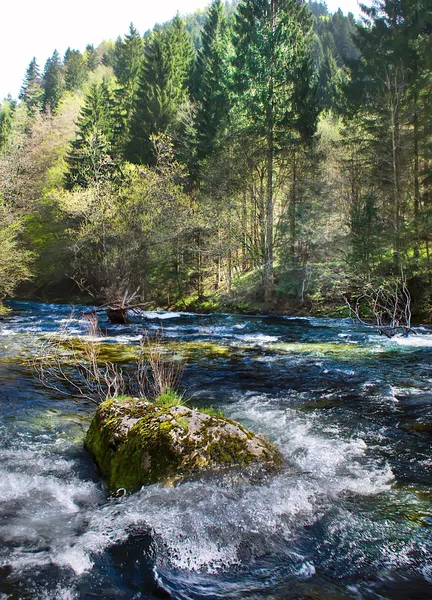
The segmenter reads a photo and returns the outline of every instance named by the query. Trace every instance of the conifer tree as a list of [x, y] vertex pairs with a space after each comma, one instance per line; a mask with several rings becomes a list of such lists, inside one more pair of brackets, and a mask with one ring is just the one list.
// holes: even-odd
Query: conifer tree
[[262, 149], [266, 173], [265, 196], [262, 200], [263, 208], [262, 227], [264, 274], [265, 305], [269, 308], [273, 291], [274, 240], [274, 175], [277, 157], [287, 150], [296, 132], [311, 136], [316, 126], [317, 113], [314, 102], [315, 85], [311, 60], [313, 41], [311, 16], [305, 4], [293, 0], [242, 0], [238, 7], [234, 35], [235, 56], [234, 61], [234, 85], [235, 101], [234, 112], [238, 125], [250, 141]]
[[25, 102], [31, 114], [33, 114], [41, 110], [43, 102], [44, 92], [42, 86], [42, 78], [35, 56], [31, 61], [27, 69], [25, 77], [18, 97]]
[[55, 50], [52, 56], [47, 61], [45, 65], [43, 77], [43, 85], [44, 91], [43, 102], [44, 108], [48, 107], [51, 112], [55, 113], [64, 90], [64, 80], [62, 72], [62, 66], [59, 54], [57, 50]]
[[139, 78], [143, 60], [143, 40], [132, 22], [129, 27], [129, 32], [125, 35], [124, 42], [120, 37], [116, 42], [117, 59], [114, 68], [115, 74], [120, 84], [124, 86], [136, 82]]
[[71, 50], [69, 47], [66, 51], [64, 58], [64, 72], [65, 86], [66, 90], [72, 91], [81, 88], [87, 77], [88, 72], [86, 64], [82, 55], [78, 50]]
[[194, 58], [194, 51], [192, 43], [185, 29], [183, 20], [177, 16], [165, 29], [155, 29], [146, 45], [139, 90], [137, 96], [137, 104], [131, 123], [131, 138], [127, 148], [127, 156], [134, 162], [151, 162], [153, 154], [153, 148], [149, 138], [154, 134], [167, 131], [174, 126], [180, 110], [188, 101], [188, 91]]
[[96, 180], [107, 179], [111, 178], [115, 170], [116, 160], [116, 143], [115, 102], [113, 93], [109, 85], [105, 81], [100, 84], [92, 84], [77, 122], [77, 137], [72, 143], [71, 150], [66, 158], [69, 167], [65, 183], [66, 187], [70, 189], [77, 185], [85, 188]]
[[98, 66], [100, 61], [99, 60], [98, 53], [93, 44], [88, 44], [86, 47], [85, 53], [85, 57], [87, 68], [90, 71], [94, 71]]
[[129, 129], [131, 117], [136, 105], [141, 73], [144, 57], [144, 45], [143, 40], [135, 27], [130, 23], [129, 32], [125, 37], [124, 41], [119, 38], [116, 43], [115, 51], [116, 61], [115, 59], [114, 69], [119, 85], [116, 91], [116, 97], [118, 116], [117, 123], [123, 123], [123, 137], [120, 144], [124, 147], [129, 139]]
[[202, 47], [198, 55], [196, 74], [196, 97], [197, 103], [196, 126], [196, 152], [198, 164], [202, 164], [214, 151], [220, 131], [227, 123], [229, 112], [229, 64], [231, 43], [230, 42], [230, 34], [223, 4], [221, 0], [214, 0], [209, 9], [202, 35]]

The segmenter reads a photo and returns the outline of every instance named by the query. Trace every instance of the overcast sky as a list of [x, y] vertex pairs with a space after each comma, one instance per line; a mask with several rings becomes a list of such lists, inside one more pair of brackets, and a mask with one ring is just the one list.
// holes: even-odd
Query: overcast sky
[[[105, 39], [113, 39], [127, 32], [131, 21], [141, 33], [150, 28], [157, 22], [161, 23], [173, 17], [176, 11], [185, 14], [208, 5], [209, 0], [115, 0], [61, 0], [7, 0], [2, 7], [0, 21], [0, 99], [9, 93], [17, 97], [27, 66], [34, 55], [42, 70], [46, 60], [56, 48], [63, 55], [68, 46], [83, 51], [88, 43], [98, 44]], [[328, 7], [333, 13], [340, 7], [345, 14], [352, 12], [358, 14], [357, 0], [327, 0]]]

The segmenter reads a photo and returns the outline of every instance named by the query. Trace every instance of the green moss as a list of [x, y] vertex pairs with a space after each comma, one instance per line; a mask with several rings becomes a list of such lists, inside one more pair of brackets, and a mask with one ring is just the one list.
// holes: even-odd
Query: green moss
[[109, 486], [112, 491], [122, 488], [130, 490], [136, 490], [146, 484], [156, 483], [174, 474], [179, 465], [179, 457], [172, 451], [169, 434], [174, 425], [168, 422], [162, 423], [158, 428], [152, 427], [152, 419], [150, 414], [147, 418], [143, 417], [136, 426], [132, 428], [125, 443], [121, 445], [112, 462], [111, 471], [109, 479]]
[[209, 453], [212, 461], [228, 466], [234, 465], [237, 466], [245, 466], [249, 464], [253, 461], [253, 457], [247, 447], [246, 441], [229, 435], [224, 435], [223, 437], [214, 442], [209, 445]]
[[[97, 349], [97, 355], [99, 363], [104, 363], [108, 362], [113, 363], [121, 363], [133, 361], [136, 361], [139, 355], [139, 347], [122, 344], [112, 343], [108, 343], [101, 341], [94, 342]], [[62, 346], [66, 349], [70, 349], [78, 353], [84, 353], [89, 342], [80, 338], [69, 337], [62, 340]]]
[[177, 424], [183, 429], [186, 431], [188, 431], [189, 427], [189, 421], [187, 418], [183, 417], [177, 417], [176, 420]]
[[308, 343], [276, 343], [271, 345], [271, 350], [282, 353], [303, 354], [309, 354], [321, 356], [329, 355], [341, 357], [349, 356], [350, 357], [362, 357], [366, 355], [370, 355], [373, 351], [370, 347], [347, 343], [331, 343], [326, 342]]
[[[188, 477], [205, 468], [219, 469], [234, 466], [242, 467], [254, 462], [280, 463], [278, 450], [260, 440], [262, 454], [259, 459], [249, 450], [248, 443], [255, 435], [234, 422], [216, 415], [197, 415], [197, 411], [185, 407], [178, 409], [182, 399], [178, 394], [171, 393], [160, 402], [154, 403], [132, 398], [110, 399], [99, 406], [86, 437], [85, 446], [94, 458], [103, 477], [107, 482], [110, 493], [122, 488], [132, 491], [139, 489], [142, 485]], [[193, 434], [189, 434], [192, 418], [195, 423], [201, 423], [199, 431], [195, 426]], [[229, 423], [241, 431], [237, 435], [228, 428]]]
[[213, 407], [200, 407], [196, 409], [201, 412], [210, 416], [213, 416], [222, 418], [226, 417], [223, 410], [218, 410]]
[[0, 302], [0, 317], [6, 316], [10, 314], [11, 314], [12, 311], [7, 307], [5, 306]]

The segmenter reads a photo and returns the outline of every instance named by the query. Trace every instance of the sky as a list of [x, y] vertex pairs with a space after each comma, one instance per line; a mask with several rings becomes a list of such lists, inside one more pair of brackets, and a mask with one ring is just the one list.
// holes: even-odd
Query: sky
[[[96, 46], [105, 39], [114, 39], [127, 32], [130, 22], [142, 33], [158, 22], [162, 23], [173, 17], [178, 10], [183, 15], [207, 6], [210, 0], [108, 0], [18, 0], [8, 0], [2, 7], [0, 18], [0, 100], [9, 93], [16, 99], [29, 62], [35, 56], [42, 71], [47, 58], [57, 49], [63, 55], [68, 46], [84, 51], [87, 44], [92, 43]], [[326, 0], [329, 11], [334, 12], [340, 7], [345, 14], [352, 12], [358, 14], [357, 0]]]

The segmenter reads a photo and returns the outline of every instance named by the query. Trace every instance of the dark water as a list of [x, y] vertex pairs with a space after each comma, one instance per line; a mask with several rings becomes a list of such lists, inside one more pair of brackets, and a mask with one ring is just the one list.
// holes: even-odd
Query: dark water
[[[432, 598], [432, 412], [432, 330], [419, 328], [417, 336], [390, 342], [363, 328], [342, 320], [147, 313], [133, 325], [111, 327], [102, 322], [108, 342], [136, 346], [145, 327], [154, 330], [163, 323], [165, 339], [178, 354], [189, 357], [183, 382], [192, 403], [223, 408], [226, 414], [272, 439], [284, 453], [288, 464], [284, 473], [252, 485], [228, 476], [219, 480], [204, 479], [169, 488], [151, 486], [132, 496], [110, 500], [81, 444], [95, 406], [58, 398], [39, 387], [24, 365], [44, 334], [56, 332], [68, 318], [70, 307], [17, 302], [15, 315], [0, 323], [0, 599], [144, 599], [163, 598], [190, 599], [415, 599]], [[72, 334], [81, 335], [85, 329], [78, 308]]]

